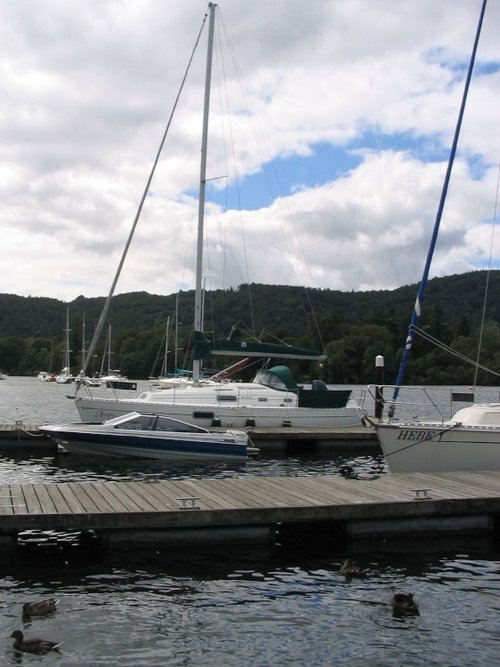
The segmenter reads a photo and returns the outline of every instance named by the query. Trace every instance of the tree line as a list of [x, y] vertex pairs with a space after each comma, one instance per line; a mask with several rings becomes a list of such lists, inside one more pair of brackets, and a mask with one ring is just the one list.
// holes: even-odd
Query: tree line
[[[236, 329], [240, 337], [251, 336], [317, 348], [327, 353], [325, 362], [294, 361], [290, 365], [297, 378], [304, 382], [319, 376], [328, 383], [364, 384], [375, 381], [375, 356], [382, 355], [385, 361], [384, 381], [389, 384], [395, 381], [418, 286], [411, 285], [392, 290], [354, 292], [252, 284], [233, 289], [208, 291], [205, 295], [205, 330], [207, 337], [224, 338]], [[440, 342], [440, 347], [427, 338], [416, 337], [404, 382], [412, 384], [472, 384], [475, 370], [465, 359], [477, 360], [481, 338], [480, 364], [494, 371], [500, 371], [500, 303], [485, 304], [486, 272], [480, 271], [430, 280], [419, 328]], [[70, 314], [70, 347], [73, 373], [78, 372], [104, 303], [104, 298], [78, 298], [68, 303], [54, 299], [0, 294], [0, 369], [11, 375], [35, 375], [40, 371], [58, 372], [62, 369], [65, 346], [66, 308]], [[175, 358], [179, 367], [189, 368], [195, 293], [187, 291], [173, 296], [152, 295], [145, 292], [123, 294], [113, 297], [109, 318], [112, 331], [111, 365], [133, 379], [145, 379], [159, 374], [166, 356], [169, 371], [173, 373]], [[89, 375], [108, 368], [104, 338], [98, 344], [87, 370]], [[477, 377], [478, 385], [500, 385], [496, 375], [481, 369]], [[236, 360], [213, 357], [205, 360], [206, 368], [221, 368]], [[488, 275], [489, 293], [496, 294], [500, 285], [500, 271]], [[167, 347], [165, 340], [167, 324], [171, 333]], [[452, 348], [460, 357], [452, 355], [445, 347]]]

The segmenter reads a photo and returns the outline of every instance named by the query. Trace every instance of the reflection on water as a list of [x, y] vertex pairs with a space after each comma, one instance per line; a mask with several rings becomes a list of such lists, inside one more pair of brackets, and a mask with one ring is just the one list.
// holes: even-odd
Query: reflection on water
[[[325, 665], [495, 665], [498, 659], [497, 625], [500, 587], [499, 554], [488, 542], [468, 541], [464, 543], [420, 544], [418, 549], [407, 552], [399, 545], [391, 551], [379, 550], [377, 543], [367, 552], [306, 544], [291, 551], [280, 547], [191, 549], [162, 545], [112, 555], [108, 561], [90, 553], [86, 562], [80, 558], [50, 559], [50, 548], [39, 547], [39, 559], [23, 557], [14, 565], [2, 563], [4, 575], [0, 580], [2, 621], [6, 634], [20, 626], [28, 636], [39, 635], [63, 641], [61, 665], [218, 665], [225, 661], [231, 665], [302, 665], [306, 664]], [[23, 623], [19, 612], [24, 601], [51, 595], [61, 600], [54, 616]], [[420, 607], [420, 617], [393, 618], [389, 602], [395, 591], [412, 591]], [[347, 581], [339, 569], [346, 554], [368, 571], [366, 578]], [[3, 651], [3, 664], [16, 664], [8, 642]]]
[[29, 482], [67, 482], [101, 480], [151, 481], [166, 479], [186, 479], [267, 476], [288, 476], [330, 474], [338, 474], [341, 467], [347, 464], [359, 471], [383, 472], [387, 470], [381, 454], [365, 453], [359, 449], [340, 453], [328, 452], [320, 455], [288, 456], [284, 453], [263, 451], [257, 458], [244, 462], [168, 462], [145, 459], [127, 459], [96, 456], [82, 456], [64, 453], [43, 455], [31, 451], [12, 453], [11, 449], [2, 451], [0, 445], [0, 482], [18, 483]]
[[[0, 665], [14, 665], [44, 662], [66, 666], [122, 665], [138, 667], [248, 665], [396, 667], [482, 667], [499, 663], [500, 555], [498, 544], [483, 538], [356, 542], [351, 545], [312, 539], [268, 545], [178, 547], [164, 543], [104, 553], [93, 534], [26, 534], [17, 551], [0, 550], [0, 623], [4, 637], [21, 628], [27, 637], [40, 636], [63, 642], [60, 656], [19, 656], [13, 653], [10, 639], [0, 643]], [[36, 453], [28, 456], [5, 451], [0, 457], [0, 482], [75, 481], [113, 479], [147, 480], [210, 477], [336, 474], [344, 463], [363, 470], [385, 470], [380, 458], [358, 449], [349, 452], [286, 456], [268, 451], [245, 464], [223, 463], [163, 464], [156, 461], [106, 459]], [[28, 421], [76, 420], [76, 415], [66, 416], [74, 407], [65, 397], [67, 387], [40, 384], [28, 377], [13, 385], [17, 392], [5, 392], [10, 379], [0, 384], [0, 421], [14, 421], [18, 414]], [[23, 622], [20, 611], [25, 601], [49, 596], [60, 599], [58, 610], [50, 617]], [[412, 592], [420, 608], [420, 617], [393, 618], [389, 601], [396, 591]], [[347, 580], [339, 571], [346, 556], [368, 571], [366, 578]]]

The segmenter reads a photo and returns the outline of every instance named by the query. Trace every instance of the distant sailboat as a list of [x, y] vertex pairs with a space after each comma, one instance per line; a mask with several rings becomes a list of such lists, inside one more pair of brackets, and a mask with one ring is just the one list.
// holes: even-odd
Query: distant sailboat
[[69, 323], [69, 307], [67, 307], [66, 312], [65, 344], [65, 348], [63, 354], [63, 363], [64, 365], [61, 371], [56, 377], [56, 382], [62, 384], [67, 384], [72, 382], [74, 378], [71, 374], [70, 361], [70, 343], [69, 336], [70, 332]]
[[108, 367], [107, 374], [103, 375], [102, 372], [103, 367], [101, 366], [100, 384], [105, 387], [116, 389], [137, 390], [137, 382], [130, 380], [117, 369], [112, 369], [111, 362], [112, 355], [111, 332], [111, 325], [109, 325], [105, 351], [103, 357], [103, 365], [107, 354], [108, 362]]

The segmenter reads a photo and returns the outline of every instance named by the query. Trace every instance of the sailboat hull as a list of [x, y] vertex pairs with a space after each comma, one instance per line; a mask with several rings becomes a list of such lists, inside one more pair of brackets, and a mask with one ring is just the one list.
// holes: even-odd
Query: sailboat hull
[[500, 470], [500, 404], [475, 404], [458, 412], [451, 421], [442, 423], [430, 422], [407, 422], [381, 423], [375, 425], [381, 447], [391, 472], [399, 473], [487, 470]]
[[176, 401], [172, 395], [168, 402], [159, 400], [163, 392], [174, 393], [174, 389], [159, 391], [158, 401], [135, 399], [112, 399], [92, 397], [75, 397], [75, 405], [82, 421], [106, 420], [133, 411], [149, 411], [167, 415], [206, 427], [214, 426], [244, 428], [248, 426], [259, 428], [276, 428], [287, 426], [298, 428], [329, 428], [353, 426], [359, 426], [362, 413], [358, 406], [337, 408], [321, 408], [293, 407], [285, 405], [263, 407], [257, 403], [236, 404], [230, 405], [222, 403], [217, 405], [200, 402], [182, 402], [182, 398]]

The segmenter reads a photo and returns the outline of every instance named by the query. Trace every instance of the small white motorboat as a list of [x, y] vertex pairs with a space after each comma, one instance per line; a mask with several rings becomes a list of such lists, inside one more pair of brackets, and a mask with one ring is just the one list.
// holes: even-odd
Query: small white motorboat
[[245, 431], [229, 430], [211, 430], [163, 415], [133, 412], [99, 423], [82, 422], [39, 426], [39, 430], [47, 435], [69, 452], [86, 455], [124, 456], [159, 459], [244, 460], [250, 455], [258, 453], [257, 449], [252, 446]]

